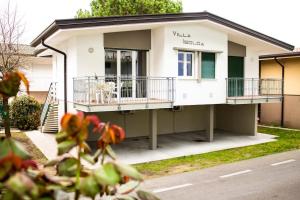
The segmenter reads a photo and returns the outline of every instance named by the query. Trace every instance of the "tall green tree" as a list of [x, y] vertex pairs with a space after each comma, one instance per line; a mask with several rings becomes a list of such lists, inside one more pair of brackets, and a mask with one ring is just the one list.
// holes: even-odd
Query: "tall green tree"
[[77, 11], [76, 17], [81, 18], [103, 16], [121, 16], [130, 15], [153, 14], [176, 13], [182, 12], [182, 0], [92, 0], [90, 4], [90, 11], [81, 9]]

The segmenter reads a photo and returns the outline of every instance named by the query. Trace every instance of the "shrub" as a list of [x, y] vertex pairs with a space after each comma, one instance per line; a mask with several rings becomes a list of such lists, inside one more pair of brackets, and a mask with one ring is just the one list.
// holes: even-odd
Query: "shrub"
[[34, 99], [36, 98], [26, 95], [21, 95], [23, 96], [16, 97], [12, 102], [10, 106], [10, 116], [12, 121], [11, 121], [13, 125], [21, 130], [33, 130], [37, 129], [40, 123], [41, 105]]

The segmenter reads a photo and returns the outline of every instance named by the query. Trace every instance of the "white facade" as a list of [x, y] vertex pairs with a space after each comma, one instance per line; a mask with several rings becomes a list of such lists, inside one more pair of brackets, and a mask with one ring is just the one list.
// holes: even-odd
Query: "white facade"
[[[228, 54], [228, 43], [229, 39], [226, 33], [211, 28], [197, 23], [184, 25], [178, 24], [165, 25], [151, 30], [151, 49], [148, 54], [148, 58], [147, 75], [154, 77], [176, 77], [176, 96], [174, 105], [193, 105], [222, 104], [226, 104], [226, 86]], [[90, 32], [77, 36], [73, 36], [58, 45], [57, 48], [67, 53], [68, 58], [67, 62], [68, 86], [68, 101], [72, 102], [73, 98], [73, 78], [76, 77], [99, 75], [97, 76], [105, 76], [104, 69], [105, 64], [103, 39], [103, 33], [96, 31]], [[177, 66], [177, 54], [179, 50], [194, 51], [194, 56], [193, 76], [188, 78], [181, 78], [177, 76], [178, 71]], [[200, 79], [199, 74], [201, 69], [200, 62], [200, 52], [212, 52], [216, 53], [216, 58], [215, 79]], [[244, 66], [244, 78], [259, 78], [258, 52], [253, 48], [246, 46], [246, 54]], [[60, 54], [54, 53], [53, 60], [53, 74], [54, 78], [59, 84], [63, 84], [63, 58]], [[183, 34], [191, 36], [186, 39], [195, 43], [193, 44], [187, 44], [183, 43], [183, 38], [175, 34]], [[58, 98], [63, 100], [63, 87], [58, 86]], [[91, 54], [88, 49], [94, 49]], [[197, 41], [201, 44], [196, 45]]]
[[52, 65], [51, 58], [47, 58], [31, 57], [26, 66], [22, 70], [25, 74], [30, 83], [30, 91], [35, 92], [47, 92], [52, 81]]
[[[46, 97], [50, 86], [51, 82], [53, 82], [52, 68], [53, 68], [52, 62], [52, 58], [46, 57], [47, 58], [41, 57], [35, 57], [31, 54], [27, 55], [23, 58], [24, 62], [24, 66], [21, 66], [20, 70], [24, 73], [29, 82], [30, 88], [30, 95], [34, 97], [35, 99], [41, 103], [44, 103]], [[21, 84], [21, 89], [23, 92], [26, 88], [22, 85]]]
[[[129, 137], [144, 136], [151, 136], [152, 146], [156, 146], [156, 134], [166, 134], [176, 132], [201, 131], [206, 130], [210, 142], [213, 138], [213, 129], [221, 129], [242, 134], [256, 135], [256, 122], [257, 106], [261, 99], [253, 99], [253, 94], [260, 93], [260, 87], [261, 81], [252, 82], [259, 78], [259, 56], [266, 53], [285, 52], [284, 48], [267, 42], [255, 37], [209, 21], [196, 21], [168, 22], [95, 27], [60, 30], [44, 41], [48, 44], [66, 53], [67, 57], [67, 96], [68, 112], [83, 111], [89, 113], [97, 113], [104, 120], [119, 124], [125, 128]], [[146, 71], [145, 75], [147, 80], [156, 77], [160, 77], [175, 81], [156, 87], [157, 91], [172, 89], [172, 100], [165, 102], [155, 102], [155, 95], [150, 95], [149, 82], [142, 88], [147, 92], [138, 98], [147, 100], [146, 102], [134, 102], [137, 98], [133, 98], [126, 103], [120, 103], [121, 94], [116, 95], [117, 103], [109, 102], [105, 105], [99, 103], [96, 92], [88, 86], [74, 84], [74, 78], [83, 77], [103, 77], [107, 78], [106, 69], [106, 50], [115, 51], [117, 58], [115, 63], [119, 76], [121, 61], [121, 51], [132, 51], [132, 58], [137, 58], [137, 51], [146, 52]], [[228, 68], [229, 57], [233, 54], [229, 43], [233, 43], [242, 49], [240, 53], [243, 59], [243, 73], [241, 79], [250, 79], [252, 86], [242, 83], [243, 90], [252, 90], [252, 100], [245, 95], [241, 95], [242, 103], [233, 99], [234, 104], [251, 104], [234, 106], [228, 105]], [[59, 101], [59, 119], [64, 113], [64, 62], [62, 54], [47, 50], [40, 55], [51, 54], [53, 59], [52, 78], [57, 84], [57, 97]], [[107, 47], [105, 34], [112, 33], [129, 32], [136, 31], [150, 31], [149, 38], [143, 37], [147, 41], [135, 41], [144, 44], [150, 41], [150, 48], [146, 45], [145, 49], [130, 48], [122, 36], [110, 37], [118, 41], [120, 37], [119, 48]], [[202, 76], [203, 64], [203, 58], [204, 53], [214, 53], [214, 71], [213, 78], [206, 78]], [[179, 76], [179, 52], [192, 55], [192, 61], [185, 59], [183, 63], [192, 67], [187, 76]], [[136, 71], [137, 62], [132, 62], [132, 74], [132, 97], [136, 90], [137, 75]], [[74, 92], [79, 87], [87, 92], [80, 95], [84, 100], [88, 99], [88, 103], [83, 103], [74, 98]], [[116, 80], [118, 93], [122, 92], [119, 79]], [[176, 106], [184, 107], [178, 111], [171, 109]], [[132, 110], [132, 113], [118, 112]], [[280, 97], [276, 96], [276, 100], [280, 101]], [[154, 99], [153, 103], [148, 101]], [[90, 79], [87, 80], [90, 86]], [[139, 47], [140, 45], [132, 44]]]

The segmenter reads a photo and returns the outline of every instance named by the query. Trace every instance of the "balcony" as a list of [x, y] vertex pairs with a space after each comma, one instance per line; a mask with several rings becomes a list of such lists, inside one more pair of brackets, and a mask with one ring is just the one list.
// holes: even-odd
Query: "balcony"
[[106, 76], [91, 76], [89, 77], [78, 77], [73, 79], [74, 95], [73, 97], [75, 109], [86, 112], [90, 112], [126, 110], [152, 109], [165, 108], [170, 108], [173, 106], [175, 89], [174, 86], [174, 78], [168, 77], [140, 77]]
[[227, 86], [227, 104], [249, 104], [268, 103], [272, 103], [281, 102], [283, 94], [283, 81], [280, 79], [266, 79], [246, 78], [228, 78], [226, 82]]

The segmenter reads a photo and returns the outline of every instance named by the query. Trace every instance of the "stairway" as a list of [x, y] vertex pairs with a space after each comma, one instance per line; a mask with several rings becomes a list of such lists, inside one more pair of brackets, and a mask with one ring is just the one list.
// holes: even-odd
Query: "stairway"
[[44, 125], [42, 127], [42, 132], [45, 133], [57, 133], [59, 128], [58, 125], [58, 103], [54, 103], [49, 106], [49, 110], [46, 117]]
[[59, 104], [56, 97], [56, 83], [51, 83], [50, 87], [49, 88], [48, 94], [43, 107], [40, 119], [41, 123], [40, 128], [41, 132], [46, 133], [57, 133], [59, 128], [58, 123], [58, 108]]

